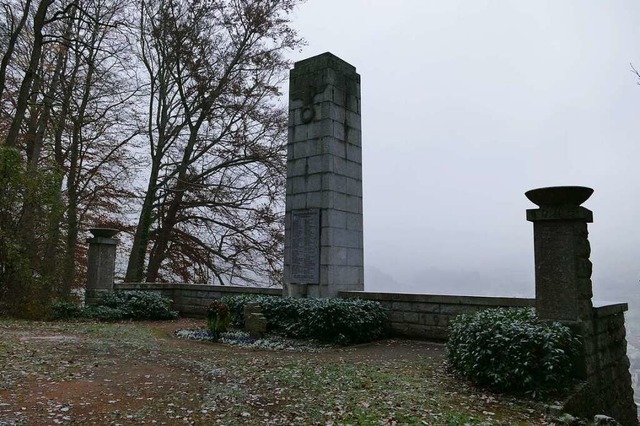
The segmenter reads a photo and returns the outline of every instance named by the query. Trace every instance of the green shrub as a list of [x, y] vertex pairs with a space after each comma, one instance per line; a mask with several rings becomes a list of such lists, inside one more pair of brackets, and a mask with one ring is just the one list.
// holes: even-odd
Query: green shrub
[[216, 340], [220, 335], [220, 333], [225, 332], [231, 320], [231, 316], [230, 311], [226, 304], [218, 300], [214, 300], [208, 307], [206, 317], [209, 330]]
[[264, 296], [223, 296], [222, 301], [229, 307], [232, 317], [231, 321], [236, 326], [242, 327], [244, 323], [243, 313], [244, 305], [248, 302], [254, 302], [259, 303], [267, 320], [269, 330], [294, 338], [310, 338], [325, 342], [337, 343], [344, 345], [371, 341], [381, 337], [385, 334], [387, 322], [387, 314], [378, 302], [358, 299], [302, 299], [286, 297]]
[[574, 336], [569, 328], [559, 323], [539, 322], [533, 309], [521, 308], [519, 309], [491, 309], [472, 314], [459, 315], [451, 322], [449, 337], [447, 344], [447, 357], [450, 367], [456, 372], [480, 385], [486, 385], [501, 391], [522, 391], [534, 396], [539, 396], [547, 392], [561, 390], [570, 384], [573, 360], [579, 348], [579, 340]]
[[178, 316], [177, 312], [170, 310], [171, 300], [159, 293], [146, 291], [115, 291], [104, 296], [100, 303], [103, 306], [120, 310], [125, 313], [125, 318], [137, 320], [158, 320], [173, 319]]
[[81, 318], [84, 316], [83, 308], [77, 304], [73, 302], [69, 301], [64, 301], [60, 300], [58, 301], [54, 301], [50, 306], [50, 315], [51, 319], [56, 320], [65, 320]]
[[119, 321], [130, 318], [129, 312], [118, 308], [101, 305], [94, 306], [89, 306], [83, 309], [83, 318], [91, 319], [108, 322]]
[[50, 304], [51, 319], [56, 320], [81, 319], [93, 319], [101, 321], [115, 321], [127, 319], [140, 320], [163, 320], [176, 318], [178, 313], [170, 310], [171, 300], [155, 292], [133, 291], [121, 291], [107, 294], [100, 301], [98, 305], [82, 308], [76, 304], [68, 301], [57, 301]]

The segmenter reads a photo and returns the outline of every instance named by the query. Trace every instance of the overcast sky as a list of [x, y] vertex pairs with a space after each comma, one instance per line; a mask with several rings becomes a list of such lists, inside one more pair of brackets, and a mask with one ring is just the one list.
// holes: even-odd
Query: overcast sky
[[329, 51], [355, 66], [362, 79], [363, 164], [366, 290], [532, 296], [534, 292], [532, 224], [525, 220], [525, 209], [536, 207], [523, 196], [524, 191], [541, 186], [580, 185], [595, 188], [595, 194], [584, 205], [594, 211], [594, 223], [590, 225], [594, 290], [599, 299], [618, 299], [628, 291], [638, 295], [640, 285], [640, 87], [631, 71], [630, 62], [640, 68], [640, 2], [636, 0], [589, 1], [375, 0], [310, 0], [295, 12], [294, 25], [309, 44], [291, 59], [298, 60]]

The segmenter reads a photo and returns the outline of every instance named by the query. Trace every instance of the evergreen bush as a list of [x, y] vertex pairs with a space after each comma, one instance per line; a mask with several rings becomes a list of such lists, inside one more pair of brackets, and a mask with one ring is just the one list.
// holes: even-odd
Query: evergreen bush
[[570, 384], [574, 359], [579, 349], [579, 340], [568, 327], [556, 322], [539, 322], [533, 309], [525, 308], [511, 309], [490, 309], [475, 313], [458, 315], [451, 323], [446, 353], [449, 365], [452, 370], [480, 385], [486, 385], [500, 391], [523, 392], [533, 396], [539, 396], [549, 392], [562, 390]]
[[387, 314], [378, 302], [358, 299], [340, 299], [336, 298], [328, 299], [303, 299], [287, 297], [265, 296], [249, 295], [251, 296], [226, 296], [221, 299], [230, 308], [232, 325], [242, 327], [244, 323], [243, 313], [244, 305], [249, 302], [259, 303], [267, 320], [269, 330], [294, 338], [310, 338], [325, 342], [335, 343], [344, 345], [371, 341], [381, 337], [385, 334], [387, 326]]
[[50, 306], [51, 318], [55, 320], [80, 319], [93, 319], [101, 321], [115, 321], [127, 319], [140, 320], [164, 320], [177, 318], [178, 313], [170, 310], [171, 300], [157, 292], [139, 291], [116, 291], [105, 295], [98, 305], [82, 308], [73, 302], [65, 301], [54, 301]]
[[56, 320], [62, 320], [75, 319], [83, 317], [84, 315], [83, 309], [76, 303], [69, 301], [65, 301], [61, 300], [59, 301], [55, 301], [51, 304], [50, 309], [50, 313], [51, 319]]
[[129, 312], [119, 308], [106, 306], [102, 305], [98, 305], [94, 306], [89, 306], [83, 309], [81, 318], [91, 319], [99, 321], [107, 322], [111, 322], [124, 320], [130, 318]]
[[173, 319], [177, 317], [178, 313], [169, 309], [172, 302], [170, 299], [157, 292], [147, 291], [116, 291], [106, 294], [98, 305], [121, 310], [125, 312], [126, 318], [137, 320], [160, 320]]

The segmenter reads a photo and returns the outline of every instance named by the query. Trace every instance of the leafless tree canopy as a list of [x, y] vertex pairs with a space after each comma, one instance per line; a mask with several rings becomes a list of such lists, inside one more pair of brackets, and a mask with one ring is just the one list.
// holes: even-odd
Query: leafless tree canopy
[[286, 116], [278, 91], [289, 65], [284, 55], [302, 43], [289, 25], [289, 15], [300, 0], [160, 0], [122, 1], [3, 0], [0, 21], [0, 164], [0, 298], [7, 307], [52, 297], [68, 297], [70, 290], [84, 283], [86, 229], [97, 225], [121, 228], [126, 256], [126, 279], [132, 281], [172, 280], [242, 284], [269, 284], [280, 283]]

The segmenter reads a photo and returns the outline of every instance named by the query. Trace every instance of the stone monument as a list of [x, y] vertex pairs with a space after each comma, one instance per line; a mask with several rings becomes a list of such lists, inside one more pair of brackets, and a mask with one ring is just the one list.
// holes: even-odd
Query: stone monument
[[283, 295], [299, 297], [335, 297], [340, 290], [364, 291], [363, 235], [360, 77], [353, 66], [330, 53], [325, 53], [296, 63], [290, 74], [289, 116], [285, 226], [284, 281]]

